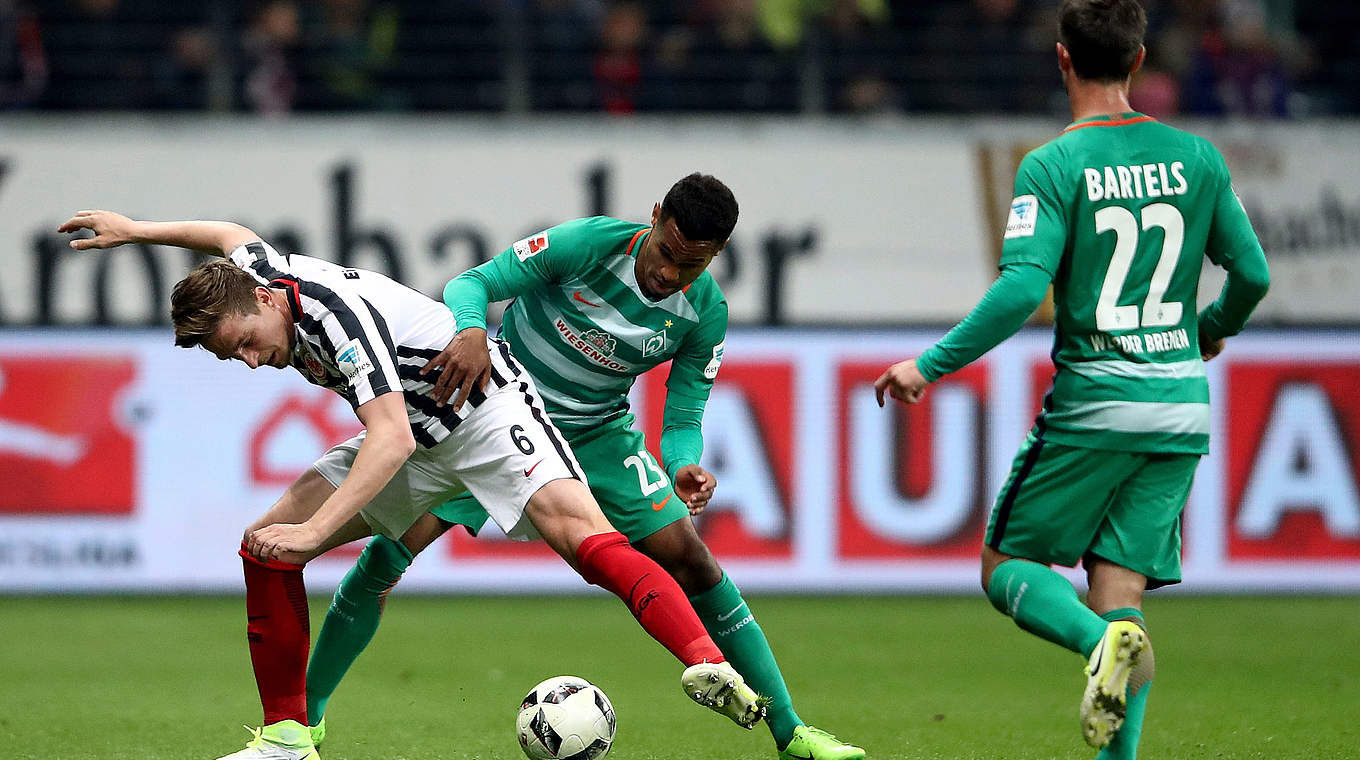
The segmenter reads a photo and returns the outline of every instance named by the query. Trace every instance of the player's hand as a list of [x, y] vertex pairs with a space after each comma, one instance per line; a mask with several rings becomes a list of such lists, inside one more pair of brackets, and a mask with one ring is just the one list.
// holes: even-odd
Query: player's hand
[[893, 398], [908, 403], [917, 403], [923, 398], [926, 387], [929, 383], [920, 372], [914, 358], [899, 362], [889, 367], [874, 383], [878, 405], [883, 408], [885, 401], [885, 392]]
[[425, 364], [418, 373], [423, 376], [434, 369], [439, 369], [440, 373], [431, 393], [439, 406], [443, 406], [457, 393], [457, 397], [452, 406], [454, 411], [460, 410], [473, 390], [484, 391], [490, 376], [490, 358], [484, 329], [474, 327], [461, 330], [441, 352]]
[[58, 231], [64, 233], [74, 233], [86, 228], [94, 233], [94, 237], [73, 239], [69, 243], [70, 247], [77, 250], [100, 249], [112, 248], [135, 241], [134, 231], [137, 223], [125, 216], [114, 212], [99, 210], [82, 210], [59, 227]]
[[714, 475], [696, 464], [682, 466], [676, 473], [674, 483], [674, 491], [684, 502], [691, 516], [700, 514], [712, 497], [717, 481]]
[[1209, 339], [1201, 332], [1200, 334], [1199, 345], [1202, 361], [1206, 362], [1211, 360], [1221, 353], [1225, 345], [1225, 339], [1221, 338], [1215, 339]]
[[275, 523], [253, 531], [247, 538], [247, 550], [252, 556], [263, 561], [276, 559], [286, 552], [307, 553], [320, 546], [324, 538], [315, 528], [308, 523], [297, 524]]

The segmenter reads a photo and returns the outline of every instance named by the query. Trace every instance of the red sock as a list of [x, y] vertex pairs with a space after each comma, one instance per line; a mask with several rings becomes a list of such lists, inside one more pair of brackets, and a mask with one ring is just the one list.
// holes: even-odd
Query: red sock
[[310, 639], [309, 615], [301, 565], [276, 561], [262, 562], [250, 556], [243, 547], [241, 551], [246, 587], [247, 635], [251, 657], [264, 714], [264, 726], [290, 719], [307, 724], [305, 678]]
[[648, 633], [687, 666], [703, 662], [724, 662], [724, 657], [708, 634], [677, 582], [656, 563], [633, 548], [621, 533], [609, 532], [588, 537], [578, 548], [576, 557], [581, 576], [588, 582], [602, 587], [620, 597]]

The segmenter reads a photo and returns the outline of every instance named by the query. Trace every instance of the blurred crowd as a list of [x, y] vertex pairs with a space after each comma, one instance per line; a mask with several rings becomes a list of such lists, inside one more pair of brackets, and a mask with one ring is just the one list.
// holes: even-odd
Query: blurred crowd
[[[0, 0], [0, 109], [252, 112], [272, 116], [319, 111], [646, 112], [877, 113], [1062, 112], [1064, 103], [1053, 54], [1057, 0], [343, 0]], [[1360, 113], [1360, 5], [1332, 0], [1143, 0], [1150, 17], [1147, 64], [1133, 84], [1134, 106], [1153, 115], [1240, 115], [1275, 118]]]

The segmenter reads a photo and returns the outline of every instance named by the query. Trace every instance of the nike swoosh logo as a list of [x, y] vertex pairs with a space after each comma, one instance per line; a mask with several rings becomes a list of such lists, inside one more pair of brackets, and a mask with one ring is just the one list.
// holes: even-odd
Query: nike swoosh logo
[[536, 462], [529, 468], [524, 471], [525, 478], [530, 477], [531, 473], [545, 460], [541, 459]]
[[579, 289], [573, 293], [573, 299], [588, 306], [597, 307], [599, 306], [599, 304], [593, 303], [583, 298]]
[[786, 754], [788, 758], [792, 758], [798, 760], [814, 760], [814, 755], [810, 752], [807, 756], [794, 754], [790, 752]]
[[724, 615], [717, 615], [717, 620], [720, 622], [724, 622], [738, 612], [745, 604], [744, 600], [743, 602]]
[[674, 494], [673, 493], [669, 494], [659, 503], [655, 502], [652, 503], [652, 508], [656, 511], [660, 511], [667, 504], [670, 499]]

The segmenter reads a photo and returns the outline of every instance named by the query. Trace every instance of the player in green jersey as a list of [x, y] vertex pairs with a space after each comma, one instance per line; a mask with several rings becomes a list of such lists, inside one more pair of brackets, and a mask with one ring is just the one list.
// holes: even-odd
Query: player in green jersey
[[[461, 329], [452, 344], [427, 364], [435, 397], [451, 401], [455, 408], [483, 392], [490, 370], [485, 330], [488, 303], [512, 298], [500, 335], [532, 377], [552, 419], [570, 444], [611, 524], [678, 581], [721, 650], [754, 689], [769, 698], [767, 720], [782, 758], [841, 760], [863, 758], [864, 751], [800, 721], [766, 638], [738, 590], [700, 539], [689, 516], [701, 512], [714, 492], [716, 478], [698, 464], [702, 450], [701, 417], [722, 360], [729, 309], [707, 265], [724, 247], [737, 221], [737, 203], [730, 190], [713, 176], [693, 174], [678, 181], [652, 210], [651, 226], [605, 217], [572, 220], [520, 241], [491, 260], [450, 280], [443, 294]], [[377, 630], [382, 600], [420, 550], [456, 523], [477, 531], [487, 517], [471, 496], [442, 505], [397, 542], [385, 538], [371, 542], [339, 589], [317, 642], [308, 671], [309, 716], [320, 735], [326, 703], [345, 671]], [[659, 464], [634, 426], [626, 395], [638, 375], [670, 360]]]
[[[990, 602], [1024, 629], [1088, 658], [1088, 679], [1080, 710], [1083, 737], [1107, 759], [1135, 758], [1155, 665], [1140, 602], [1146, 589], [1180, 581], [1180, 517], [1200, 455], [1208, 452], [1209, 396], [1203, 363], [1221, 351], [1224, 338], [1238, 333], [1269, 285], [1265, 255], [1231, 186], [1224, 159], [1209, 142], [1130, 111], [1128, 81], [1143, 60], [1146, 16], [1136, 0], [1065, 0], [1061, 7], [1057, 53], [1074, 120], [1059, 137], [1027, 154], [1019, 167], [997, 280], [965, 320], [919, 357], [892, 365], [875, 383], [881, 405], [885, 392], [907, 403], [919, 401], [928, 383], [965, 366], [1018, 330], [1053, 284], [1055, 308], [1054, 382], [993, 509], [982, 551], [982, 583]], [[1228, 271], [1219, 300], [1196, 314], [1196, 294], [1203, 256]], [[1081, 561], [1091, 587], [1084, 606], [1071, 585], [1049, 565], [1074, 566]]]

